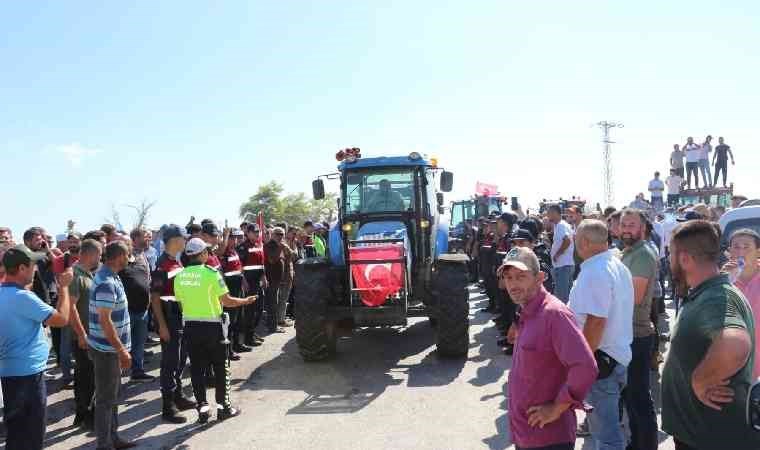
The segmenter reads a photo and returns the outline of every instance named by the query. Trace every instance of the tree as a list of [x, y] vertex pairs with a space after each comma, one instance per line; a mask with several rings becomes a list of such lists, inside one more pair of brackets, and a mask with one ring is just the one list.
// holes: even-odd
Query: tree
[[281, 184], [271, 180], [270, 182], [259, 187], [257, 193], [250, 197], [248, 201], [244, 203], [240, 206], [239, 213], [241, 218], [245, 219], [247, 214], [257, 215], [259, 211], [263, 212], [265, 223], [279, 217], [282, 212], [282, 203], [281, 196], [284, 190]]
[[325, 198], [321, 200], [310, 200], [311, 208], [309, 215], [313, 220], [332, 222], [337, 218], [337, 211], [338, 205], [337, 201], [338, 197], [337, 194], [331, 192], [325, 194]]
[[337, 206], [337, 196], [333, 193], [328, 193], [323, 200], [311, 200], [303, 193], [288, 194], [283, 196], [284, 190], [282, 185], [273, 180], [259, 187], [258, 191], [239, 207], [240, 218], [244, 218], [248, 215], [257, 215], [259, 211], [263, 211], [265, 223], [284, 221], [290, 225], [300, 226], [307, 220], [321, 221], [323, 220], [332, 221], [336, 218]]
[[157, 202], [153, 201], [149, 202], [147, 199], [143, 199], [139, 205], [125, 205], [128, 207], [135, 210], [135, 218], [133, 222], [133, 229], [143, 228], [147, 222], [150, 211]]

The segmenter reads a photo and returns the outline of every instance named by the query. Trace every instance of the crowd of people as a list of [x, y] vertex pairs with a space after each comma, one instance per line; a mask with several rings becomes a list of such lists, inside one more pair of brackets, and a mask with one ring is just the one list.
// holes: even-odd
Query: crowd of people
[[[701, 204], [678, 209], [678, 220], [632, 208], [587, 214], [580, 206], [549, 205], [543, 214], [526, 216], [519, 210], [467, 221], [465, 249], [470, 258], [471, 280], [481, 284], [500, 336], [498, 343], [512, 360], [508, 386], [510, 433], [518, 449], [573, 449], [576, 436], [589, 436], [597, 449], [655, 450], [659, 444], [658, 426], [649, 375], [662, 364], [662, 429], [674, 437], [677, 449], [760, 449], [760, 437], [746, 425], [744, 405], [750, 384], [760, 373], [757, 320], [760, 315], [760, 235], [749, 229], [734, 231], [724, 252], [716, 221], [725, 210]], [[219, 421], [241, 414], [230, 398], [230, 364], [263, 343], [266, 336], [292, 326], [294, 265], [298, 259], [328, 254], [327, 224], [307, 222], [300, 228], [283, 223], [243, 222], [238, 229], [192, 219], [188, 226], [166, 225], [155, 231], [137, 228], [127, 234], [108, 224], [83, 235], [70, 229], [60, 244], [40, 226], [27, 229], [17, 244], [9, 228], [0, 228], [0, 369], [8, 450], [43, 447], [46, 419], [48, 357], [51, 340], [63, 385], [73, 387], [74, 425], [95, 431], [97, 448], [129, 448], [136, 445], [119, 437], [118, 407], [122, 373], [128, 373], [131, 382], [156, 383], [162, 397], [161, 418], [168, 423], [181, 424], [189, 420], [180, 411], [196, 409], [198, 423], [208, 422], [214, 410]], [[160, 345], [160, 380], [145, 372], [146, 345]], [[678, 324], [670, 333], [665, 306], [666, 297], [677, 307]], [[181, 377], [189, 361], [194, 400], [184, 394]], [[206, 386], [215, 386], [215, 410], [206, 399]], [[578, 426], [574, 410], [585, 409], [587, 420]], [[631, 434], [628, 441], [621, 426], [624, 416]], [[661, 350], [669, 340], [670, 350], [664, 362]]]
[[[760, 235], [750, 229], [740, 229], [731, 234], [727, 251], [721, 248], [721, 236], [717, 221], [725, 209], [700, 204], [679, 208], [677, 218], [631, 208], [586, 214], [577, 207], [550, 206], [544, 215], [521, 216], [511, 212], [467, 221], [465, 251], [470, 255], [473, 281], [479, 281], [490, 302], [484, 312], [494, 313], [495, 326], [501, 331], [498, 343], [512, 359], [508, 387], [510, 432], [518, 449], [573, 449], [576, 436], [590, 436], [595, 449], [655, 450], [660, 442], [650, 374], [662, 365], [662, 430], [674, 437], [676, 449], [760, 449], [760, 436], [747, 424], [745, 406], [749, 387], [760, 374], [760, 333], [754, 324], [760, 317]], [[676, 328], [670, 334], [664, 299], [672, 300], [678, 315]], [[585, 409], [586, 421], [576, 428], [575, 409]], [[671, 341], [667, 361], [663, 361], [661, 348]], [[623, 431], [624, 416], [630, 431], [629, 441]]]
[[[49, 348], [51, 341], [63, 388], [74, 389], [75, 425], [95, 432], [97, 449], [125, 449], [136, 445], [119, 438], [117, 406], [123, 370], [135, 384], [156, 382], [145, 370], [146, 345], [161, 345], [159, 387], [162, 399], [161, 417], [166, 423], [183, 424], [188, 419], [179, 411], [197, 409], [199, 423], [208, 422], [212, 410], [206, 398], [206, 386], [216, 387], [216, 418], [221, 421], [241, 414], [230, 400], [230, 363], [262, 344], [267, 334], [284, 332], [284, 328], [292, 326], [294, 265], [300, 258], [327, 255], [327, 224], [306, 221], [301, 228], [282, 223], [264, 226], [263, 220], [223, 229], [209, 219], [196, 224], [193, 218], [187, 226], [165, 225], [154, 231], [138, 228], [127, 234], [110, 224], [84, 234], [69, 229], [58, 246], [53, 236], [38, 226], [27, 229], [18, 244], [9, 228], [0, 228], [0, 366], [7, 450], [42, 448], [45, 437]], [[185, 396], [182, 385], [182, 374], [189, 361], [194, 400]]]

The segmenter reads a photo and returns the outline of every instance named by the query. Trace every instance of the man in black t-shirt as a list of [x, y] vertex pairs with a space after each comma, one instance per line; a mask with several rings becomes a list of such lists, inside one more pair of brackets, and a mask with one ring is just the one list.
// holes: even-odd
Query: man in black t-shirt
[[723, 137], [719, 137], [719, 144], [715, 149], [715, 153], [713, 157], [713, 164], [715, 168], [713, 185], [717, 184], [719, 172], [722, 171], [722, 177], [723, 187], [727, 186], [726, 180], [727, 178], [727, 168], [728, 156], [730, 156], [732, 165], [734, 165], [735, 161], [730, 146], [726, 145]]
[[130, 318], [130, 326], [132, 345], [130, 353], [132, 358], [131, 381], [140, 382], [149, 382], [154, 381], [155, 377], [146, 374], [144, 370], [144, 352], [148, 329], [148, 309], [150, 302], [150, 274], [147, 262], [141, 254], [134, 256], [131, 241], [125, 239], [130, 255], [127, 267], [118, 274], [123, 284], [126, 293]]

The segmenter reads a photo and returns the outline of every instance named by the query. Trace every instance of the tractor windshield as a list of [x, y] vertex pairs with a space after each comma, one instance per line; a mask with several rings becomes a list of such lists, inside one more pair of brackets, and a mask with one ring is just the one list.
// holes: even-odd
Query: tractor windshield
[[343, 197], [343, 206], [346, 214], [394, 212], [406, 211], [414, 207], [415, 201], [415, 168], [408, 168], [399, 167], [393, 168], [376, 169], [348, 172], [346, 176], [346, 193]]

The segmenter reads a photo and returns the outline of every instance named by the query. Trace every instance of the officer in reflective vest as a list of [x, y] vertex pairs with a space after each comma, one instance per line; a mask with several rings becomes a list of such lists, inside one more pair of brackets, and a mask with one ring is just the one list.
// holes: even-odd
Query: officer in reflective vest
[[232, 297], [220, 272], [206, 265], [210, 250], [208, 246], [202, 239], [194, 238], [188, 241], [185, 247], [185, 255], [188, 259], [188, 265], [174, 279], [174, 290], [177, 301], [182, 307], [185, 337], [188, 347], [191, 364], [191, 380], [198, 407], [199, 423], [206, 423], [210, 416], [210, 408], [206, 399], [206, 387], [204, 371], [209, 365], [213, 366], [215, 378], [217, 413], [217, 420], [222, 420], [239, 415], [241, 411], [230, 404], [230, 366], [227, 352], [229, 319], [227, 315], [223, 313], [222, 306], [232, 308], [252, 304], [256, 301], [256, 295], [245, 298]]

